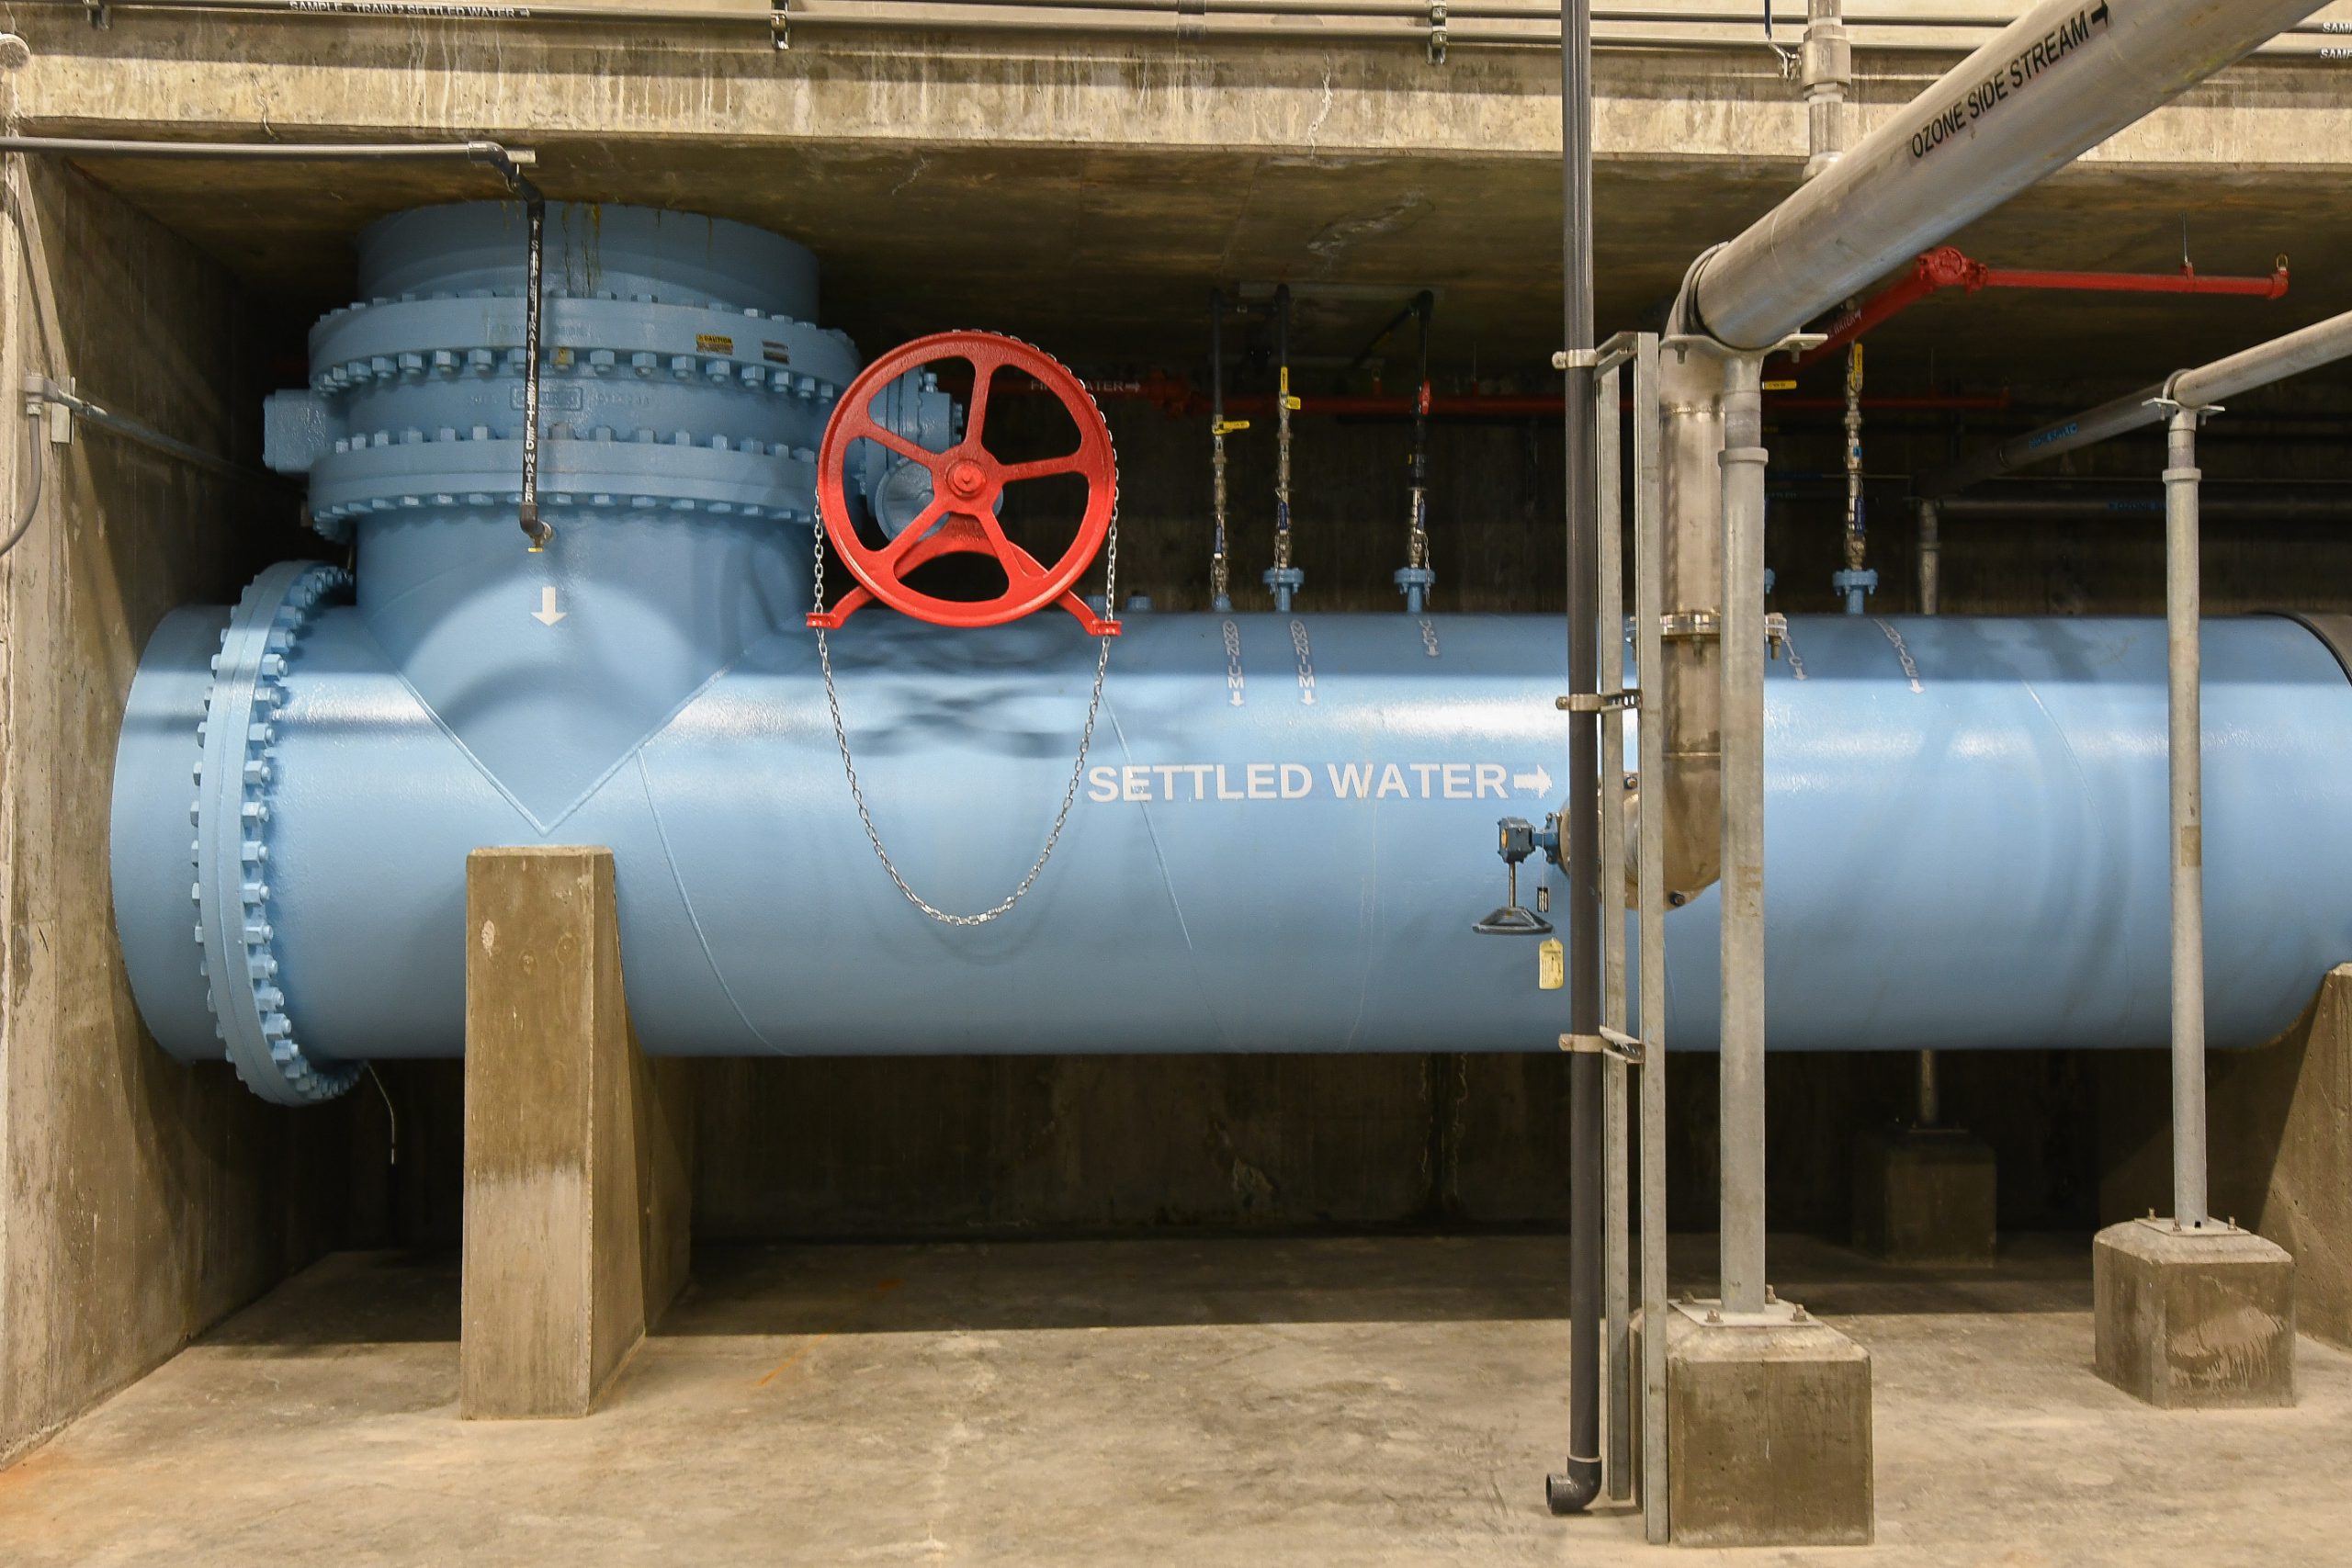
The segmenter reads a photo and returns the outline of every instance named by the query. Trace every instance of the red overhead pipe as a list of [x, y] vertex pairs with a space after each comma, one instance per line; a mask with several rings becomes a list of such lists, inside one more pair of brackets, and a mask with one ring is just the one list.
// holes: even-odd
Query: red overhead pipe
[[[1096, 400], [1148, 400], [1171, 417], [1195, 417], [1206, 412], [1207, 401], [1187, 380], [1155, 370], [1136, 378], [1088, 379], [1083, 383]], [[1532, 418], [1562, 416], [1566, 400], [1559, 394], [1430, 393], [1427, 412], [1433, 417]], [[1300, 394], [1294, 412], [1301, 415], [1408, 417], [1415, 412], [1418, 396]], [[1972, 396], [1899, 396], [1865, 398], [1863, 407], [1875, 412], [2001, 412], [2011, 406], [2007, 389], [1996, 394]], [[1798, 397], [1768, 391], [1767, 402], [1780, 410], [1843, 410], [1843, 399]], [[1273, 400], [1270, 395], [1238, 398], [1228, 395], [1224, 401], [1227, 416], [1254, 416], [1272, 412]], [[1015, 383], [1023, 392], [1037, 389]]]
[[2177, 274], [2141, 274], [2005, 269], [1991, 267], [1948, 245], [1918, 256], [1910, 274], [1838, 319], [1824, 343], [1796, 358], [1794, 367], [1799, 373], [1838, 355], [1857, 339], [1937, 292], [1958, 287], [1972, 294], [1988, 288], [2232, 296], [2278, 299], [2289, 292], [2290, 274], [2286, 256], [2280, 255], [2269, 276], [2202, 276], [2187, 262]]

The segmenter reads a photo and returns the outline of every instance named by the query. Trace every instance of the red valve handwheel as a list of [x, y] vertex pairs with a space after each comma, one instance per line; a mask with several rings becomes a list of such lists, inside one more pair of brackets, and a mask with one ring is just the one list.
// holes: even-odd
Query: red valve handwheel
[[[1114, 635], [1118, 625], [1096, 617], [1070, 591], [1103, 544], [1116, 506], [1116, 475], [1111, 436], [1097, 407], [1079, 378], [1052, 356], [1024, 343], [989, 333], [955, 331], [914, 340], [873, 361], [841, 397], [825, 431], [818, 459], [818, 493], [827, 544], [859, 582], [831, 608], [809, 615], [809, 626], [833, 629], [871, 599], [933, 624], [969, 628], [1003, 625], [1058, 602], [1096, 635]], [[945, 452], [933, 452], [876, 421], [870, 407], [882, 389], [909, 371], [948, 357], [969, 361], [974, 378], [962, 441]], [[929, 470], [933, 499], [901, 532], [876, 549], [857, 536], [847, 502], [846, 469], [852, 445], [863, 438]], [[999, 370], [1025, 374], [1059, 400], [1080, 433], [1077, 449], [1064, 457], [1009, 464], [997, 459], [983, 444], [992, 381]], [[1050, 569], [1005, 536], [996, 514], [997, 502], [1008, 484], [1066, 474], [1078, 474], [1088, 481], [1087, 503], [1076, 537]], [[940, 557], [966, 553], [990, 554], [1004, 572], [1008, 588], [995, 598], [971, 602], [943, 599], [910, 587], [904, 580], [911, 570]]]

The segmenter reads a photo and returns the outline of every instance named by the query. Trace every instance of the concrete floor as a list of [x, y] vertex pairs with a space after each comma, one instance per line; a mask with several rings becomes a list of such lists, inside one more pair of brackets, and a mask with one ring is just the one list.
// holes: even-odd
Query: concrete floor
[[[706, 1251], [688, 1295], [626, 1370], [608, 1410], [582, 1423], [459, 1424], [455, 1262], [345, 1253], [319, 1264], [0, 1475], [0, 1561], [10, 1563], [764, 1562], [1612, 1563], [1645, 1558], [1636, 1515], [1552, 1520], [1540, 1484], [1563, 1439], [1562, 1242], [1534, 1237], [1376, 1239], [1184, 1239]], [[1900, 1275], [1794, 1238], [1776, 1246], [1775, 1280], [1870, 1348], [1875, 1359], [1879, 1545], [1863, 1551], [1728, 1554], [1742, 1561], [1890, 1564], [2141, 1564], [2160, 1555], [2211, 1567], [2346, 1562], [2352, 1514], [2341, 1467], [2352, 1446], [2352, 1356], [2303, 1340], [2301, 1407], [2290, 1412], [2165, 1415], [2138, 1406], [2092, 1376], [2087, 1241], [2026, 1241], [1995, 1271], [1936, 1278]], [[1704, 1276], [1707, 1239], [1678, 1240], [1677, 1275]]]

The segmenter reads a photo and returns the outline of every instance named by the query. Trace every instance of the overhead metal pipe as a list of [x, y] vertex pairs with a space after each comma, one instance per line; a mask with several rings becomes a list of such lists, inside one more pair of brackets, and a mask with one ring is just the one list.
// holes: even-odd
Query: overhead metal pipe
[[[1600, 657], [1599, 516], [1595, 463], [1595, 377], [1587, 353], [1595, 346], [1592, 161], [1591, 24], [1589, 0], [1562, 0], [1563, 343], [1569, 361], [1566, 373], [1565, 445], [1568, 692], [1597, 702]], [[1555, 1515], [1582, 1511], [1598, 1496], [1602, 1483], [1600, 1429], [1601, 1320], [1604, 1281], [1604, 1089], [1599, 1051], [1578, 1050], [1570, 1063], [1570, 1431], [1565, 1472], [1546, 1476], [1546, 1501]], [[1597, 709], [1568, 713], [1567, 791], [1562, 831], [1566, 879], [1569, 1035], [1577, 1041], [1600, 1041], [1602, 904], [1600, 883], [1600, 733]]]
[[538, 515], [540, 370], [539, 356], [543, 300], [540, 275], [544, 239], [545, 196], [524, 170], [536, 164], [536, 153], [484, 139], [455, 142], [336, 143], [182, 141], [11, 135], [0, 137], [0, 153], [38, 154], [79, 159], [124, 158], [302, 163], [468, 161], [491, 167], [526, 205], [527, 231], [526, 363], [518, 522], [534, 553], [543, 548], [552, 531]]
[[493, 168], [518, 194], [530, 184], [524, 171], [536, 163], [536, 153], [484, 139], [458, 142], [381, 143], [187, 141], [11, 135], [0, 138], [0, 152], [54, 155], [74, 159], [129, 158], [175, 160], [232, 160], [266, 162], [345, 162], [471, 161]]
[[[358, 0], [335, 7], [303, 0], [112, 0], [108, 11], [259, 11], [291, 18], [401, 18], [454, 25], [659, 24], [667, 27], [756, 28], [786, 49], [795, 28], [1020, 33], [1065, 37], [1143, 35], [1177, 42], [1396, 43], [1430, 49], [1555, 49], [1561, 43], [1549, 9], [1502, 5], [1453, 7], [1442, 26], [1433, 27], [1430, 7], [1406, 0], [920, 0], [784, 8], [766, 5], [672, 6], [653, 0], [625, 6], [606, 0], [535, 0], [526, 13], [491, 5], [469, 11], [439, 0]], [[1595, 48], [1622, 51], [1720, 50], [1747, 42], [1699, 28], [1753, 28], [1755, 11], [1720, 8], [1690, 13], [1630, 8], [1598, 10]], [[1874, 15], [1851, 18], [1858, 44], [1888, 52], [1950, 53], [1956, 41], [1939, 33], [1990, 31], [1998, 20], [1961, 13]], [[2318, 27], [2298, 27], [2288, 31], [2319, 36]], [[1686, 31], [1641, 30], [1656, 27], [1684, 28]]]
[[[1935, 502], [1939, 516], [1948, 521], [1970, 522], [2004, 518], [2029, 518], [2039, 521], [2149, 520], [2163, 516], [2166, 504], [2161, 490], [2152, 486], [2132, 493], [2120, 492], [2111, 495], [2052, 493], [1974, 495], [1950, 498]], [[2352, 524], [2352, 489], [2280, 487], [2278, 494], [2243, 489], [2216, 493], [2209, 484], [2199, 502], [2202, 514], [2220, 518], [2278, 521], [2321, 520]]]
[[[2160, 383], [2004, 442], [1921, 478], [1917, 488], [1921, 496], [1941, 499], [1955, 496], [1981, 483], [2132, 432], [2162, 424], [2168, 417], [2166, 387]], [[2347, 312], [2178, 376], [2169, 394], [2193, 406], [2215, 405], [2243, 393], [2352, 356], [2352, 312]]]
[[1738, 350], [1764, 350], [1883, 275], [2322, 7], [2312, 0], [2139, 0], [2126, 6], [2098, 0], [2042, 0], [1702, 266], [1693, 289], [1698, 321], [1708, 333]]
[[[112, 0], [109, 10], [262, 11], [344, 21], [370, 16], [457, 22], [638, 22], [773, 27], [782, 14], [766, 3], [688, 5], [650, 0], [628, 6], [615, 0], [534, 0], [526, 15], [487, 5], [469, 13], [442, 0], [353, 0], [343, 9], [331, 9], [312, 0]], [[1191, 15], [1366, 16], [1427, 18], [1428, 8], [1407, 0], [867, 0], [875, 8], [1075, 8], [1177, 13]], [[1712, 8], [1598, 7], [1592, 13], [1596, 25], [1654, 24], [1752, 28], [1758, 17], [1757, 6]], [[1855, 25], [1910, 31], [1991, 30], [2000, 19], [1962, 11], [1912, 13], [1907, 6], [1889, 4], [1877, 14], [1852, 17]], [[1480, 6], [1453, 8], [1453, 15], [1551, 22], [1556, 14], [1547, 6]], [[1807, 10], [1801, 6], [1765, 8], [1775, 20], [1803, 21]], [[785, 20], [831, 19], [836, 13], [794, 10]], [[2318, 26], [2299, 26], [2287, 31], [2319, 36], [2325, 30]], [[1604, 46], [1612, 40], [1597, 32], [1596, 42]]]

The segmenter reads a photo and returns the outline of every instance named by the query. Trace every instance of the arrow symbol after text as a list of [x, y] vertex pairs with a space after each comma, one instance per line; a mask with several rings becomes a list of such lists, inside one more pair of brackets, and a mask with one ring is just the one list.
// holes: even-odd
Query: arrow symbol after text
[[551, 627], [566, 617], [568, 613], [557, 608], [557, 589], [551, 585], [542, 587], [539, 609], [531, 616], [544, 625]]
[[1513, 775], [1512, 783], [1515, 788], [1542, 795], [1550, 793], [1554, 782], [1546, 770], [1540, 765], [1532, 773], [1518, 773]]

